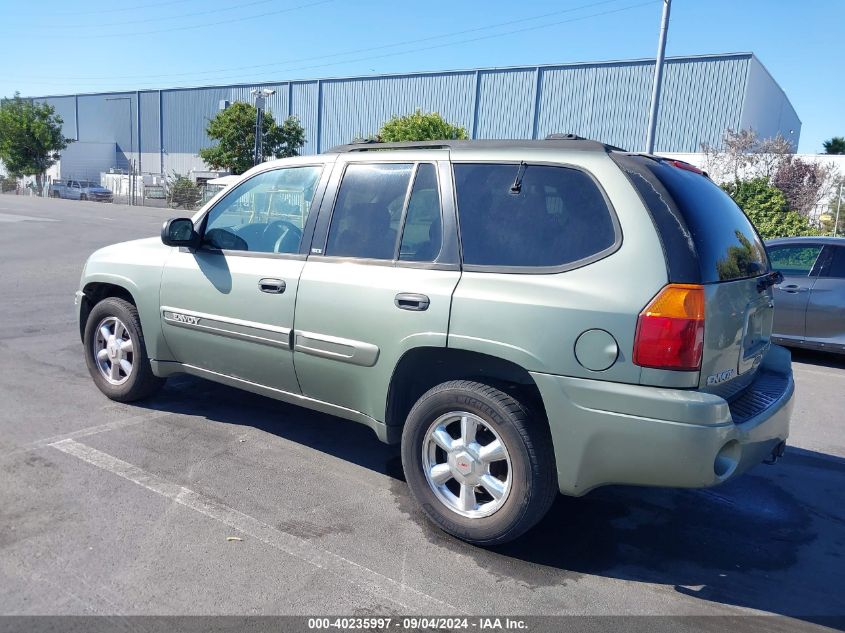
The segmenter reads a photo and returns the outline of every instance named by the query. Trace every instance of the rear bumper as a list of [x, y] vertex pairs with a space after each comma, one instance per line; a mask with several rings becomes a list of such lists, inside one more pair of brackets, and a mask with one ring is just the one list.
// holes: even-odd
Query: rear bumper
[[698, 391], [660, 388], [532, 373], [543, 399], [550, 423], [556, 458], [559, 489], [565, 494], [581, 495], [596, 487], [613, 484], [677, 487], [705, 487], [722, 483], [740, 474], [769, 457], [788, 436], [790, 419], [794, 401], [794, 387], [789, 351], [773, 345], [749, 388], [749, 396], [729, 405], [722, 397]]

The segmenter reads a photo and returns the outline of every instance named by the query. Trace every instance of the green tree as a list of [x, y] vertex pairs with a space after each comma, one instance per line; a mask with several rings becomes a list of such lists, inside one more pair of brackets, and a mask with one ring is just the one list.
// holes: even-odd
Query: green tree
[[830, 139], [823, 142], [824, 153], [830, 155], [840, 155], [845, 154], [845, 137], [833, 137]]
[[810, 225], [808, 219], [795, 211], [789, 210], [786, 198], [779, 189], [769, 184], [766, 178], [761, 177], [748, 180], [739, 180], [723, 185], [723, 189], [732, 197], [749, 218], [763, 239], [805, 235], [814, 235], [818, 233]]
[[450, 124], [438, 112], [425, 113], [418, 109], [412, 114], [404, 116], [395, 116], [383, 124], [378, 134], [378, 140], [382, 142], [392, 142], [438, 140], [456, 140], [469, 138], [466, 131], [463, 127]]
[[35, 175], [39, 190], [43, 186], [44, 173], [59, 159], [60, 153], [73, 140], [65, 138], [62, 134], [62, 120], [51, 105], [35, 103], [28, 99], [23, 99], [16, 92], [14, 98], [0, 102], [0, 157], [10, 175], [16, 177], [27, 175]]
[[[241, 174], [253, 167], [257, 110], [252, 104], [236, 102], [210, 119], [206, 131], [211, 139], [218, 141], [216, 145], [200, 150], [199, 155], [208, 165], [215, 169], [226, 169], [235, 174]], [[298, 119], [294, 116], [288, 117], [281, 125], [277, 124], [271, 113], [265, 111], [262, 120], [262, 156], [280, 158], [300, 155], [299, 151], [305, 144], [305, 132]]]

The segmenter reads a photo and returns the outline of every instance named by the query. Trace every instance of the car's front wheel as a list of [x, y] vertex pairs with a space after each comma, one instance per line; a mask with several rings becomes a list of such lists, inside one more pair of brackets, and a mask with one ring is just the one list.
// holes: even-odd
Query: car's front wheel
[[555, 461], [547, 426], [519, 402], [507, 394], [491, 386], [471, 381], [451, 381], [434, 387], [423, 395], [411, 410], [403, 430], [402, 455], [404, 471], [411, 493], [429, 518], [448, 533], [470, 542], [485, 545], [499, 544], [515, 539], [535, 524], [544, 516], [557, 494]]
[[147, 354], [139, 317], [136, 307], [125, 300], [112, 297], [103, 300], [96, 304], [89, 314], [85, 327], [84, 340], [85, 357], [89, 372], [98, 388], [109, 398], [121, 402], [130, 402], [145, 398], [153, 394], [164, 384], [165, 380], [154, 375]]

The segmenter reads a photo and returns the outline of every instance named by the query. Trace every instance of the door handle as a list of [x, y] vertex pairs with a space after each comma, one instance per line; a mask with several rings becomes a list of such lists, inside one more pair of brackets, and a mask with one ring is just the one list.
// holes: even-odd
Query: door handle
[[410, 293], [400, 293], [395, 296], [395, 305], [400, 309], [412, 311], [426, 311], [431, 303], [428, 296], [422, 294]]
[[286, 284], [284, 280], [272, 278], [263, 278], [258, 283], [259, 289], [263, 292], [273, 294], [280, 294], [285, 292]]
[[808, 288], [799, 286], [795, 284], [789, 284], [791, 285], [781, 286], [778, 288], [788, 293], [792, 293], [803, 292], [808, 290]]

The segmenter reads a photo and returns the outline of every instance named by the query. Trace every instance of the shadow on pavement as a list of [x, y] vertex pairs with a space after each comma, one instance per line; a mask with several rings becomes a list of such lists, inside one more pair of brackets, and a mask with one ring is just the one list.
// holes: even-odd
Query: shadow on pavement
[[822, 367], [841, 369], [845, 369], [845, 354], [838, 354], [794, 348], [791, 348], [792, 360], [795, 362]]
[[530, 588], [566, 585], [588, 575], [671, 586], [676, 592], [711, 602], [745, 607], [845, 628], [845, 458], [791, 447], [775, 467], [761, 465], [734, 481], [716, 488], [699, 490], [637, 488], [617, 486], [601, 488], [579, 499], [559, 496], [546, 518], [517, 542], [494, 548], [478, 548], [453, 539], [428, 523], [409, 498], [402, 472], [398, 447], [384, 445], [364, 426], [190, 377], [172, 377], [164, 391], [146, 405], [152, 409], [203, 416], [212, 421], [250, 426], [394, 478], [389, 485], [400, 510], [420, 525], [427, 539], [441, 548], [472, 556], [480, 566], [503, 579], [513, 579]]

